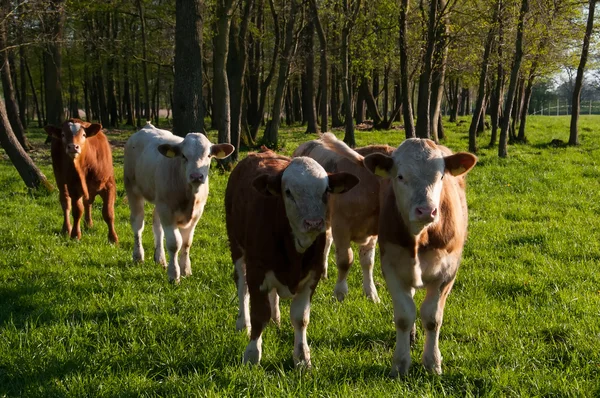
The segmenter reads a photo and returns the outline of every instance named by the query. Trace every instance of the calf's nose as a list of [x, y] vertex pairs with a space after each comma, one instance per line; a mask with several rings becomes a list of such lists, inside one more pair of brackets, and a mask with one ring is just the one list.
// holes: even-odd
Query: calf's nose
[[191, 173], [190, 176], [190, 182], [193, 183], [200, 184], [204, 182], [204, 175], [201, 173]]
[[307, 231], [320, 230], [323, 228], [324, 224], [324, 220], [321, 218], [317, 219], [305, 219], [303, 223], [304, 227]]
[[417, 207], [415, 210], [415, 214], [417, 219], [421, 221], [425, 221], [430, 222], [434, 220], [438, 212], [438, 208], [428, 207]]
[[70, 144], [66, 147], [71, 151], [73, 151], [80, 152], [81, 149], [79, 145], [75, 144]]

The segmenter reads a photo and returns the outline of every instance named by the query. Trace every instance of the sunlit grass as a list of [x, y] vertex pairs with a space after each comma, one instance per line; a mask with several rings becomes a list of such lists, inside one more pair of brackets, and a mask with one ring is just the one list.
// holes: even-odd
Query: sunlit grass
[[[600, 395], [600, 145], [600, 116], [580, 118], [581, 147], [569, 148], [549, 146], [552, 139], [568, 140], [569, 117], [529, 117], [528, 145], [509, 145], [509, 159], [498, 159], [496, 149], [487, 149], [489, 131], [480, 137], [479, 163], [468, 176], [469, 236], [457, 281], [447, 304], [441, 336], [444, 376], [429, 376], [419, 364], [423, 341], [420, 329], [409, 376], [401, 381], [387, 378], [395, 341], [390, 297], [385, 288], [377, 257], [375, 279], [382, 302], [375, 305], [362, 296], [360, 266], [350, 271], [350, 294], [343, 304], [332, 297], [336, 274], [334, 260], [330, 259], [330, 279], [320, 282], [313, 300], [308, 336], [314, 368], [309, 372], [294, 371], [292, 360], [293, 331], [289, 321], [289, 303], [282, 302], [282, 328], [269, 326], [264, 335], [262, 366], [250, 367], [240, 364], [248, 337], [235, 332], [237, 300], [225, 231], [223, 197], [228, 175], [212, 169], [209, 200], [195, 236], [191, 254], [193, 274], [178, 286], [168, 284], [166, 273], [150, 260], [139, 266], [131, 262], [132, 236], [122, 182], [122, 144], [131, 131], [108, 134], [116, 145], [114, 153], [118, 190], [115, 225], [121, 241], [117, 248], [108, 244], [98, 198], [94, 210], [95, 227], [84, 232], [80, 243], [59, 235], [62, 220], [57, 195], [29, 193], [3, 151], [0, 156], [0, 396], [140, 396], [252, 395], [257, 396], [444, 396], [596, 396]], [[385, 132], [356, 132], [359, 145], [378, 143], [399, 144], [405, 135], [402, 129]], [[29, 136], [36, 146], [33, 156], [46, 175], [53, 180], [44, 134], [35, 129]], [[312, 139], [302, 127], [282, 128], [281, 152], [290, 155], [299, 143]], [[468, 123], [446, 124], [447, 147], [466, 151]], [[151, 214], [148, 210], [144, 242], [147, 253], [152, 253]]]

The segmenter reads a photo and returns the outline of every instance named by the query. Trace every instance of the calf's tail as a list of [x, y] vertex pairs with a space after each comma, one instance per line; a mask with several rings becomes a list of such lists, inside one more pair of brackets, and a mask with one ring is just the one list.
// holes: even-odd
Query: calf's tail
[[320, 140], [325, 148], [332, 151], [337, 154], [346, 158], [360, 166], [364, 167], [363, 163], [364, 157], [355, 151], [351, 148], [345, 143], [337, 138], [333, 133], [328, 133], [321, 134]]

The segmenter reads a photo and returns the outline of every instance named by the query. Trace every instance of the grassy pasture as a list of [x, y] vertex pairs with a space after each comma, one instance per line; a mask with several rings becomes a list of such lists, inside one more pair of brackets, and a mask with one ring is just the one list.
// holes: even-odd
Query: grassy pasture
[[[440, 338], [444, 375], [428, 375], [420, 364], [424, 336], [419, 325], [411, 372], [406, 379], [388, 379], [395, 339], [391, 302], [376, 258], [375, 279], [382, 302], [374, 305], [362, 295], [360, 267], [355, 263], [349, 277], [350, 295], [340, 304], [332, 296], [337, 271], [330, 257], [330, 279], [321, 282], [314, 297], [308, 335], [314, 369], [308, 372], [294, 370], [292, 362], [293, 331], [289, 319], [289, 302], [282, 301], [282, 326], [278, 329], [272, 325], [265, 330], [261, 366], [242, 366], [241, 359], [248, 337], [235, 332], [237, 301], [225, 229], [223, 199], [227, 175], [211, 169], [209, 200], [196, 232], [191, 254], [193, 275], [177, 286], [169, 285], [165, 271], [152, 262], [151, 210], [147, 212], [144, 245], [148, 260], [143, 265], [134, 265], [131, 258], [133, 240], [122, 181], [123, 145], [130, 132], [108, 132], [113, 145], [117, 181], [116, 228], [121, 242], [116, 248], [108, 244], [99, 197], [94, 208], [94, 228], [84, 231], [80, 243], [60, 235], [61, 213], [56, 194], [29, 193], [4, 153], [0, 151], [0, 396], [322, 396], [600, 396], [600, 163], [600, 116], [583, 116], [580, 121], [581, 147], [569, 148], [549, 146], [553, 138], [568, 139], [568, 117], [533, 116], [529, 120], [529, 144], [509, 146], [509, 159], [498, 159], [495, 149], [481, 149], [478, 164], [468, 177], [469, 235], [457, 281], [447, 304]], [[53, 181], [49, 155], [42, 131], [35, 130], [29, 135], [36, 148], [32, 155], [45, 174]], [[403, 130], [385, 132], [356, 132], [359, 145], [378, 143], [399, 144]], [[454, 150], [467, 150], [467, 123], [446, 124], [447, 145]], [[301, 127], [283, 130], [283, 153], [289, 154], [307, 137]], [[489, 140], [488, 131], [480, 139], [483, 148]], [[418, 306], [423, 294], [416, 295]]]

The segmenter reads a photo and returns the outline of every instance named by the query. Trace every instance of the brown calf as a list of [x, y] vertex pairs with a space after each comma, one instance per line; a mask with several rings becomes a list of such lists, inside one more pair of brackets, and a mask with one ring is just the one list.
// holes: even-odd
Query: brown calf
[[[291, 160], [268, 151], [259, 154], [250, 154], [236, 166], [229, 178], [225, 198], [226, 221], [232, 259], [235, 264], [235, 276], [240, 303], [237, 326], [239, 330], [251, 326], [250, 341], [245, 351], [244, 362], [259, 363], [261, 355], [262, 332], [270, 317], [279, 322], [278, 297], [292, 298], [290, 313], [295, 335], [294, 350], [294, 364], [310, 366], [310, 354], [306, 336], [306, 328], [309, 322], [310, 300], [323, 271], [326, 224], [328, 220], [327, 202], [331, 193], [344, 193], [359, 182], [355, 176], [345, 173], [327, 174], [323, 168], [311, 158], [301, 157]], [[248, 315], [248, 292], [251, 306]]]
[[[327, 172], [348, 172], [358, 177], [361, 181], [352, 191], [346, 194], [332, 197], [329, 203], [331, 214], [331, 230], [327, 233], [326, 253], [329, 253], [332, 242], [335, 242], [338, 273], [337, 281], [334, 290], [334, 296], [342, 302], [348, 293], [347, 277], [354, 258], [350, 242], [355, 242], [359, 247], [359, 259], [363, 273], [363, 291], [368, 298], [375, 302], [380, 302], [373, 278], [373, 270], [379, 223], [380, 201], [380, 194], [388, 182], [380, 177], [375, 175], [359, 164], [339, 154], [325, 146], [322, 140], [314, 140], [302, 144], [294, 151], [294, 156], [307, 156], [312, 158], [322, 165]], [[375, 153], [390, 155], [395, 148], [385, 145], [373, 145], [356, 149], [361, 156], [365, 156]], [[325, 258], [325, 268], [324, 277], [327, 277], [327, 258]]]
[[[81, 239], [80, 219], [85, 210], [85, 222], [88, 227], [92, 226], [91, 208], [97, 194], [103, 199], [103, 217], [108, 226], [108, 238], [110, 242], [117, 243], [118, 237], [114, 228], [114, 204], [116, 196], [116, 187], [113, 169], [111, 148], [105, 135], [101, 132], [102, 126], [98, 124], [92, 124], [76, 119], [69, 119], [59, 128], [52, 126], [46, 126], [45, 130], [52, 139], [51, 148], [52, 165], [59, 192], [59, 199], [62, 206], [64, 218], [62, 233], [69, 234], [73, 238]], [[71, 227], [70, 218], [71, 208], [73, 212], [73, 227]]]

